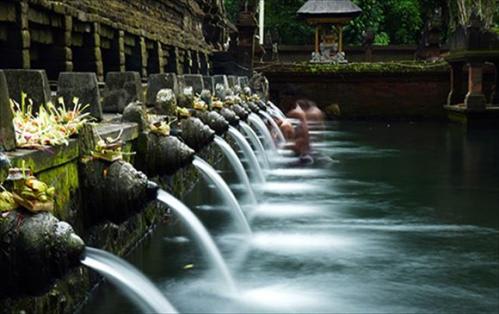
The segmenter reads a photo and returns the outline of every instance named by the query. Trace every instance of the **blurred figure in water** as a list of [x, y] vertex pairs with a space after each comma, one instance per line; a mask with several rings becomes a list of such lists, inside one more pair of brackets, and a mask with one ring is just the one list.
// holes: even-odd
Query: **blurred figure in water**
[[294, 128], [290, 121], [286, 119], [278, 118], [277, 121], [277, 123], [283, 134], [287, 142], [294, 142], [295, 138], [295, 135]]
[[324, 113], [320, 110], [314, 102], [310, 101], [304, 101], [305, 105], [303, 109], [305, 110], [306, 118], [309, 125], [309, 128], [319, 128], [323, 129], [324, 127], [324, 123], [325, 117]]
[[294, 108], [287, 113], [287, 117], [298, 120], [298, 124], [296, 126], [294, 130], [295, 136], [295, 143], [292, 149], [294, 150], [296, 154], [300, 156], [300, 162], [307, 164], [314, 162], [310, 154], [310, 145], [309, 132], [307, 120], [305, 111], [302, 109], [302, 105], [304, 105], [305, 100], [298, 100], [295, 104]]

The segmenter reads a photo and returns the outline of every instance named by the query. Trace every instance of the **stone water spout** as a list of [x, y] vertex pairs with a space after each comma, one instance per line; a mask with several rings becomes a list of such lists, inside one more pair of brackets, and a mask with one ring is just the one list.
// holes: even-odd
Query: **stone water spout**
[[240, 105], [236, 104], [230, 107], [230, 109], [234, 111], [239, 118], [240, 120], [245, 121], [247, 120], [250, 113], [244, 108]]
[[250, 101], [245, 103], [246, 107], [254, 113], [259, 113], [260, 109], [258, 105], [257, 105], [253, 102]]
[[238, 126], [240, 119], [238, 115], [232, 110], [228, 108], [221, 108], [219, 112], [229, 123], [232, 126]]
[[83, 201], [85, 208], [86, 222], [94, 223], [109, 220], [118, 224], [142, 209], [150, 202], [155, 200], [157, 194], [158, 186], [149, 181], [145, 174], [137, 170], [129, 163], [122, 160], [118, 160], [111, 162], [95, 159], [81, 164], [82, 175], [81, 182], [83, 194]]
[[46, 291], [56, 279], [63, 277], [68, 271], [80, 264], [79, 260], [84, 250], [84, 243], [80, 237], [76, 235], [72, 227], [68, 224], [59, 220], [49, 213], [32, 214], [24, 211], [11, 211], [3, 214], [0, 220], [0, 266], [2, 270], [2, 283], [0, 287], [0, 295], [7, 297], [17, 297], [27, 295], [37, 295]]
[[181, 137], [187, 145], [196, 151], [198, 151], [214, 140], [215, 131], [205, 124], [198, 118], [193, 117], [189, 117], [180, 121], [178, 125], [181, 130]]
[[[176, 128], [171, 129], [170, 125], [162, 120], [167, 117], [156, 117], [156, 121], [151, 121], [148, 117], [144, 106], [139, 103], [133, 103], [125, 108], [122, 119], [125, 121], [138, 123], [141, 132], [137, 140], [135, 163], [137, 167], [148, 175], [152, 176], [157, 175], [172, 175], [178, 170], [186, 166], [192, 162], [195, 151], [178, 139], [177, 137], [169, 134], [180, 135], [182, 131]], [[167, 92], [169, 90], [162, 90]], [[163, 129], [157, 129], [163, 127]]]
[[222, 116], [223, 116], [226, 121], [231, 125], [229, 126], [238, 126], [239, 124], [240, 119], [239, 118], [234, 111], [226, 107], [224, 107], [224, 103], [220, 100], [216, 100], [212, 102], [211, 108]]
[[138, 168], [142, 170], [149, 175], [172, 175], [178, 170], [192, 163], [195, 152], [194, 150], [174, 136], [162, 136], [152, 133], [144, 133], [139, 137], [137, 147], [138, 153], [135, 160]]
[[215, 111], [197, 111], [195, 114], [202, 122], [206, 124], [212, 129], [216, 132], [217, 135], [222, 135], [227, 132], [229, 127], [229, 123], [222, 115]]

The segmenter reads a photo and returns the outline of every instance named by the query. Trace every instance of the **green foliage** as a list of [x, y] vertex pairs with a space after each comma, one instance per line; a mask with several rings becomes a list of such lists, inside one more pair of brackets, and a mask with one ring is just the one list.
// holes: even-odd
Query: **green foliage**
[[363, 41], [363, 33], [370, 30], [376, 35], [375, 39], [375, 43], [384, 44], [389, 44], [389, 40], [386, 35], [380, 34], [382, 31], [382, 26], [385, 21], [382, 2], [378, 0], [352, 0], [364, 11], [361, 15], [350, 22], [350, 23], [345, 29], [344, 35], [346, 43], [360, 45]]
[[[352, 21], [344, 30], [345, 44], [361, 45], [363, 41], [363, 33], [370, 29], [375, 35], [375, 44], [381, 45], [396, 44], [417, 44], [427, 18], [437, 10], [442, 12], [442, 34], [445, 39], [448, 26], [452, 28], [456, 25], [466, 23], [472, 8], [475, 7], [491, 28], [499, 28], [499, 8], [496, 4], [496, 0], [353, 0], [364, 12]], [[266, 0], [266, 30], [277, 31], [282, 43], [289, 44], [310, 44], [314, 41], [313, 29], [305, 22], [297, 19], [296, 12], [307, 0]], [[242, 0], [224, 0], [229, 18], [235, 22], [237, 18], [239, 6]]]
[[298, 20], [296, 12], [307, 0], [274, 0], [270, 1], [266, 0], [266, 26], [268, 30], [277, 30], [282, 41], [288, 44], [297, 44], [312, 43], [314, 39], [314, 30], [304, 21]]
[[382, 29], [387, 33], [391, 41], [401, 44], [409, 44], [417, 42], [423, 23], [421, 6], [418, 0], [385, 0], [384, 2], [385, 23], [382, 25]]
[[227, 15], [232, 22], [234, 23], [236, 22], [239, 8], [239, 1], [241, 0], [224, 0], [225, 7], [227, 14]]
[[370, 29], [375, 35], [375, 39], [374, 43], [378, 45], [399, 44], [413, 44], [417, 42], [423, 24], [422, 13], [422, 7], [419, 0], [353, 0], [363, 11], [362, 15], [352, 21], [345, 29], [345, 37], [347, 41], [352, 44], [362, 44], [363, 38], [363, 33]]

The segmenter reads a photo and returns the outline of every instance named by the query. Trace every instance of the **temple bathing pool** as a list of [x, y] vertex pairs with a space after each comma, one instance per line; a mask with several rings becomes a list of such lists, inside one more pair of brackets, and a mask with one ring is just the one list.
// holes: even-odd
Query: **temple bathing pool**
[[[252, 234], [238, 232], [238, 225], [212, 186], [202, 180], [184, 200], [211, 233], [233, 277], [237, 291], [230, 291], [224, 281], [176, 218], [172, 218], [173, 225], [160, 226], [128, 256], [127, 260], [149, 277], [180, 313], [312, 313], [459, 313], [498, 312], [499, 305], [499, 131], [467, 131], [459, 126], [428, 123], [330, 122], [324, 130], [312, 130], [315, 164], [304, 167], [289, 165], [297, 161], [288, 154], [270, 155], [271, 167], [265, 170], [266, 183], [252, 182], [258, 205], [248, 199], [242, 184], [227, 163], [214, 165], [235, 192], [252, 229]], [[106, 282], [96, 289], [81, 313], [133, 313], [141, 311], [113, 286]]]

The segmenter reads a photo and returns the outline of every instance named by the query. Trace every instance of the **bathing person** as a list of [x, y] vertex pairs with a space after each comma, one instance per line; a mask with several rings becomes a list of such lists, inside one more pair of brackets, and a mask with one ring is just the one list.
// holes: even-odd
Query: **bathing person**
[[325, 116], [323, 112], [319, 109], [315, 103], [311, 101], [307, 101], [306, 104], [306, 108], [304, 108], [306, 116], [307, 121], [310, 125], [314, 125], [323, 128], [324, 126], [324, 122]]
[[278, 118], [277, 121], [277, 123], [283, 134], [287, 142], [293, 142], [295, 139], [295, 134], [293, 126], [290, 122], [290, 121], [286, 119]]
[[310, 147], [309, 132], [308, 125], [305, 112], [302, 108], [303, 100], [298, 100], [295, 104], [294, 108], [286, 114], [289, 118], [297, 119], [299, 122], [295, 128], [294, 132], [295, 134], [295, 143], [292, 149], [294, 150], [296, 154], [300, 156], [300, 161], [307, 164], [314, 162], [310, 154]]

